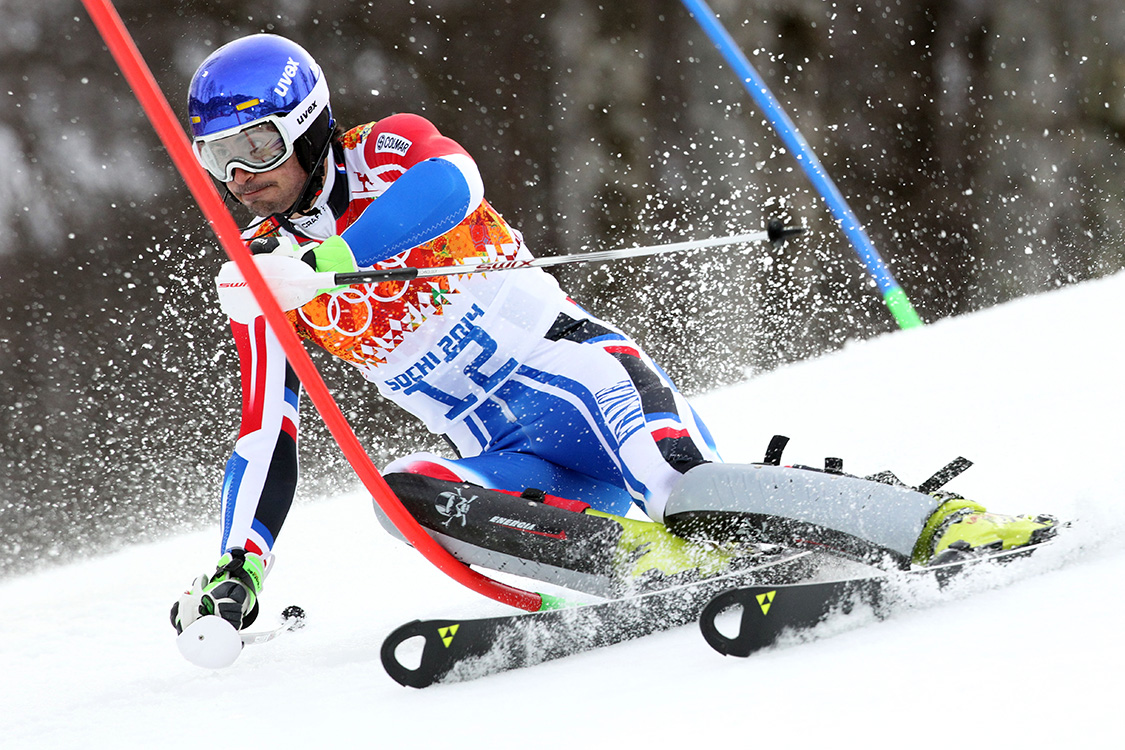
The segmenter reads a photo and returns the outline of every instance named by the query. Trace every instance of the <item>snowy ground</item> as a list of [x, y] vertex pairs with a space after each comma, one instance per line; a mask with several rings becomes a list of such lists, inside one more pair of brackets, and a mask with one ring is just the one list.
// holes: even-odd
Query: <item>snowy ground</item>
[[844, 457], [848, 471], [861, 474], [887, 468], [916, 483], [959, 454], [977, 463], [951, 486], [1001, 512], [1049, 512], [1079, 521], [1066, 546], [1029, 561], [1035, 572], [1007, 585], [861, 627], [835, 622], [836, 635], [738, 660], [714, 654], [692, 627], [522, 671], [421, 691], [400, 687], [384, 674], [377, 651], [390, 629], [412, 618], [497, 613], [505, 609], [458, 587], [380, 529], [364, 496], [336, 497], [297, 506], [277, 546], [278, 562], [262, 602], [267, 613], [297, 602], [310, 616], [306, 630], [248, 650], [225, 672], [200, 671], [180, 658], [166, 615], [173, 598], [214, 559], [214, 534], [195, 534], [0, 583], [0, 746], [7, 748], [285, 748], [360, 747], [473, 748], [631, 746], [668, 748], [725, 740], [723, 747], [912, 746], [1101, 747], [1119, 743], [1125, 580], [1122, 405], [1124, 275], [1118, 276], [912, 331], [885, 336], [696, 400], [730, 460], [759, 460], [772, 433], [790, 435], [787, 461], [815, 464], [827, 455]]

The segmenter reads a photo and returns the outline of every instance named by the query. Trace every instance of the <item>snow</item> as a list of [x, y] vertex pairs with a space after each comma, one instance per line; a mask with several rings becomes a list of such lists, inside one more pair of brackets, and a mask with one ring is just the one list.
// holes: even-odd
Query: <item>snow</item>
[[180, 658], [166, 614], [175, 596], [215, 558], [215, 534], [195, 533], [0, 582], [0, 743], [5, 748], [392, 747], [447, 748], [576, 747], [589, 743], [669, 748], [723, 740], [728, 747], [889, 746], [1110, 746], [1120, 727], [1118, 677], [1124, 670], [1125, 573], [1122, 438], [1121, 334], [1124, 274], [909, 331], [890, 334], [695, 399], [730, 462], [758, 460], [774, 432], [791, 436], [786, 461], [816, 465], [826, 456], [842, 456], [852, 474], [891, 468], [908, 482], [918, 482], [959, 454], [977, 463], [950, 486], [998, 511], [1051, 513], [1078, 521], [1064, 541], [1028, 561], [1021, 574], [976, 582], [943, 604], [902, 612], [883, 622], [834, 621], [829, 636], [740, 659], [719, 656], [690, 627], [508, 674], [420, 691], [398, 686], [381, 669], [378, 646], [391, 629], [414, 618], [486, 615], [507, 610], [459, 587], [381, 530], [364, 495], [333, 497], [296, 506], [276, 549], [278, 561], [263, 598], [266, 613], [299, 603], [309, 613], [306, 629], [246, 650], [226, 671], [200, 670]]

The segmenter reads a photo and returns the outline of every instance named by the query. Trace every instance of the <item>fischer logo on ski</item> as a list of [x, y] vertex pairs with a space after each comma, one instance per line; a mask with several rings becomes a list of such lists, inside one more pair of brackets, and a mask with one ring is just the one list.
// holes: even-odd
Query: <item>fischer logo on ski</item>
[[442, 641], [446, 648], [450, 647], [455, 636], [460, 626], [457, 623], [451, 626], [439, 628], [438, 633]]

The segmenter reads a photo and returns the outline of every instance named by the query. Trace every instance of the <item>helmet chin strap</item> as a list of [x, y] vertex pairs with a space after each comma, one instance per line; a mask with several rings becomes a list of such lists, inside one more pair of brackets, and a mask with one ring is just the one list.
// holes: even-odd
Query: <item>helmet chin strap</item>
[[331, 129], [328, 137], [317, 159], [313, 162], [314, 166], [311, 170], [296, 200], [284, 211], [273, 214], [274, 218], [281, 222], [288, 223], [288, 217], [296, 212], [305, 210], [311, 206], [315, 192], [313, 184], [318, 174], [323, 178], [327, 169], [326, 160], [332, 144]]
[[[294, 213], [311, 206], [313, 194], [313, 183], [318, 173], [327, 169], [326, 162], [333, 141], [331, 128], [330, 134], [321, 150], [318, 159], [313, 163], [317, 165], [311, 170], [296, 199], [288, 208], [281, 212], [277, 212], [252, 222], [240, 230], [245, 232], [272, 218], [280, 225], [292, 231], [289, 217]], [[234, 197], [228, 187], [226, 189], [226, 197]]]

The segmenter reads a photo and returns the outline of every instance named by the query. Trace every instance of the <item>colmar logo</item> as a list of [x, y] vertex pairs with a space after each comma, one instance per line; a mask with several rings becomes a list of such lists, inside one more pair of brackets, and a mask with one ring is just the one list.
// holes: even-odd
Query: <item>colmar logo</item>
[[404, 157], [412, 145], [411, 141], [400, 136], [389, 133], [380, 133], [376, 139], [375, 148], [375, 153], [393, 153]]
[[281, 76], [277, 83], [273, 91], [280, 96], [286, 96], [297, 72], [299, 68], [298, 62], [289, 57], [286, 65]]

